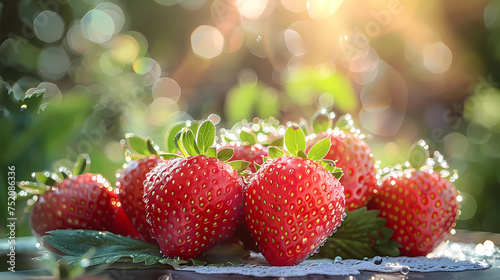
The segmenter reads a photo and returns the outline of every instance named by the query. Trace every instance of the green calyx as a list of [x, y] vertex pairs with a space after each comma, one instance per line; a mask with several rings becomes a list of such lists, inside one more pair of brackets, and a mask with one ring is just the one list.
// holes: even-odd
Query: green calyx
[[379, 210], [368, 210], [364, 207], [353, 211], [348, 212], [346, 218], [336, 232], [326, 240], [325, 244], [321, 247], [319, 252], [312, 257], [317, 258], [334, 258], [339, 256], [345, 259], [362, 259], [366, 257], [383, 256], [400, 256], [399, 248], [401, 245], [397, 242], [390, 239], [393, 233], [393, 230], [385, 226], [386, 222], [384, 218], [379, 217]]
[[[35, 195], [40, 195], [44, 193], [63, 181], [68, 178], [86, 173], [90, 167], [90, 158], [87, 154], [79, 155], [75, 162], [71, 171], [64, 167], [59, 167], [57, 171], [51, 171], [33, 172], [32, 175], [34, 181], [26, 181], [18, 182], [18, 187], [26, 192], [25, 198], [29, 198]], [[32, 207], [34, 203], [28, 205], [26, 211], [29, 211]]]
[[199, 126], [195, 135], [189, 127], [184, 127], [177, 131], [173, 139], [173, 143], [181, 155], [170, 153], [160, 154], [160, 156], [172, 158], [175, 157], [185, 157], [201, 155], [216, 158], [231, 165], [236, 171], [241, 172], [245, 170], [249, 165], [250, 163], [246, 161], [236, 161], [226, 162], [232, 158], [234, 153], [233, 149], [227, 148], [217, 151], [215, 144], [215, 125], [209, 120], [204, 120]]
[[458, 178], [458, 174], [457, 170], [450, 171], [448, 163], [440, 152], [434, 151], [431, 156], [429, 149], [429, 145], [422, 139], [412, 145], [409, 152], [409, 160], [402, 165], [398, 164], [391, 168], [385, 168], [378, 171], [378, 174], [382, 177], [392, 172], [399, 172], [404, 171], [410, 169], [425, 171], [429, 171], [431, 170], [440, 174], [440, 176], [449, 180], [453, 182]]
[[[338, 180], [343, 174], [341, 169], [336, 167], [335, 161], [329, 160], [324, 158], [329, 152], [331, 143], [329, 138], [323, 139], [312, 146], [308, 153], [306, 153], [306, 146], [305, 135], [302, 129], [296, 125], [290, 125], [286, 131], [284, 137], [285, 148], [291, 156], [312, 160], [322, 165], [326, 170], [334, 175]], [[285, 151], [278, 147], [271, 146], [268, 150], [270, 158], [278, 158], [287, 154]]]

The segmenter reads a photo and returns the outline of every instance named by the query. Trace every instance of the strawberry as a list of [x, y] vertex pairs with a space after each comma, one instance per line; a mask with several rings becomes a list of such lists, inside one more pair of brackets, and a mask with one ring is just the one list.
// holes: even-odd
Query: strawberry
[[116, 188], [118, 189], [118, 196], [124, 210], [131, 222], [138, 232], [142, 239], [152, 243], [156, 243], [150, 232], [150, 228], [149, 224], [146, 220], [145, 206], [143, 201], [144, 187], [144, 183], [147, 173], [157, 164], [163, 160], [159, 156], [151, 155], [147, 157], [129, 162], [126, 169], [117, 174]]
[[[212, 122], [206, 121], [199, 126], [196, 141], [192, 131], [188, 129], [182, 129], [176, 136], [178, 148], [185, 157], [178, 157], [174, 154], [169, 154], [172, 158], [168, 161], [159, 163], [148, 175], [144, 191], [144, 197], [146, 217], [153, 234], [161, 248], [164, 257], [179, 257], [183, 259], [191, 259], [201, 254], [232, 235], [241, 222], [243, 187], [243, 180], [238, 176], [238, 172], [222, 160], [228, 160], [232, 155], [232, 151], [228, 149], [221, 150], [218, 154], [213, 146], [215, 135], [215, 128]], [[233, 162], [234, 166], [242, 162]], [[242, 165], [243, 169], [247, 169], [247, 165]]]
[[[339, 180], [345, 189], [346, 205], [346, 210], [350, 211], [361, 208], [366, 205], [376, 184], [376, 173], [374, 157], [369, 146], [358, 134], [354, 134], [338, 129], [323, 131], [309, 137], [307, 146], [310, 147], [318, 141], [326, 138], [330, 139], [331, 145], [329, 152], [324, 158], [336, 161], [337, 166], [341, 168], [345, 175]], [[344, 117], [350, 120], [350, 116]]]
[[250, 145], [248, 144], [244, 144], [237, 142], [239, 143], [230, 144], [222, 146], [219, 150], [225, 148], [229, 148], [233, 149], [233, 157], [228, 161], [241, 161], [241, 160], [250, 162], [251, 163], [248, 168], [252, 172], [256, 172], [255, 164], [262, 165], [263, 161], [263, 157], [268, 157], [267, 147], [257, 144]]
[[[380, 216], [387, 220], [387, 227], [395, 230], [391, 239], [402, 244], [401, 253], [406, 256], [422, 256], [430, 252], [443, 241], [454, 226], [459, 214], [459, 203], [457, 199], [459, 194], [454, 184], [440, 175], [449, 175], [447, 170], [438, 171], [425, 165], [421, 170], [417, 169], [421, 165], [412, 163], [414, 168], [404, 170], [394, 171], [382, 178], [382, 185], [375, 190], [373, 200], [368, 204], [368, 208], [380, 210]], [[456, 178], [452, 175], [451, 180]]]
[[137, 233], [120, 205], [117, 194], [110, 186], [109, 182], [99, 174], [86, 173], [65, 179], [41, 195], [33, 207], [30, 220], [30, 224], [35, 235], [39, 237], [45, 235], [48, 231], [58, 229], [89, 229], [107, 231], [136, 238], [138, 237]]
[[345, 203], [342, 184], [328, 171], [332, 171], [338, 174], [339, 169], [334, 168], [334, 163], [329, 160], [328, 164], [313, 161], [320, 160], [326, 153], [330, 146], [328, 140], [318, 142], [311, 150], [308, 156], [303, 152], [305, 148], [305, 139], [304, 134], [300, 128], [291, 125], [286, 132], [284, 141], [287, 149], [292, 156], [285, 155], [283, 151], [275, 147], [269, 149], [270, 156], [274, 158], [267, 160], [251, 178], [245, 191], [244, 204], [244, 212], [247, 228], [260, 249], [262, 254], [271, 265], [284, 266], [294, 265], [299, 263], [319, 249], [323, 242], [333, 233], [343, 220]]

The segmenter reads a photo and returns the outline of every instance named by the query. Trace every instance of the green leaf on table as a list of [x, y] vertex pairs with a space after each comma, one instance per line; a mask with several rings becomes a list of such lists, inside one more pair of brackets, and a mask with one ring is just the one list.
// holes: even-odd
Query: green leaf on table
[[300, 151], [304, 151], [305, 149], [305, 136], [303, 130], [299, 127], [295, 125], [292, 125], [287, 129], [285, 133], [284, 140], [285, 146], [286, 148], [292, 156], [297, 157], [299, 152]]
[[257, 143], [255, 136], [250, 133], [243, 130], [240, 133], [240, 138], [243, 142], [247, 142], [249, 145], [253, 145]]
[[330, 149], [331, 143], [329, 138], [325, 138], [315, 144], [310, 150], [308, 154], [308, 158], [313, 161], [323, 159], [328, 153]]
[[91, 230], [54, 230], [48, 232], [48, 235], [42, 237], [42, 241], [46, 243], [67, 255], [63, 257], [73, 263], [80, 261], [80, 258], [89, 252], [93, 252], [90, 258], [90, 265], [108, 264], [118, 262], [144, 263], [147, 266], [157, 264], [167, 264], [173, 267], [177, 267], [188, 264], [188, 261], [163, 258], [160, 252], [160, 248], [156, 245], [143, 241], [108, 232]]
[[285, 155], [285, 152], [283, 150], [278, 147], [270, 146], [268, 149], [268, 153], [270, 158], [279, 158]]
[[399, 248], [401, 245], [397, 241], [389, 240], [394, 230], [385, 227], [386, 219], [379, 217], [379, 210], [368, 210], [364, 207], [347, 213], [347, 216], [335, 233], [326, 240], [325, 244], [321, 247], [319, 252], [312, 257], [318, 258], [334, 258], [338, 255], [344, 259], [363, 259], [364, 257], [385, 256], [400, 256]]
[[222, 161], [225, 162], [229, 160], [233, 157], [234, 153], [234, 150], [231, 148], [224, 148], [217, 152], [217, 158]]
[[209, 120], [205, 120], [200, 126], [197, 133], [196, 138], [196, 142], [198, 146], [199, 150], [199, 154], [206, 155], [208, 150], [211, 146], [213, 146], [215, 138], [215, 125]]

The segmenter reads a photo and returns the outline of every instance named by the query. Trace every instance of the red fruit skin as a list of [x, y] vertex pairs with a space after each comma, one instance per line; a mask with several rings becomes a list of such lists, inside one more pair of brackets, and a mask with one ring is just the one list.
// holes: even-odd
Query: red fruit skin
[[147, 220], [164, 256], [169, 258], [178, 257], [186, 260], [196, 257], [232, 235], [241, 222], [242, 216], [243, 181], [229, 165], [217, 159], [204, 156], [193, 156], [186, 158], [176, 158], [158, 164], [149, 174], [145, 187], [144, 200]]
[[248, 168], [253, 174], [256, 170], [253, 163], [257, 163], [258, 165], [262, 165], [263, 161], [263, 157], [267, 157], [269, 156], [268, 152], [268, 148], [259, 144], [249, 145], [238, 143], [236, 144], [227, 145], [220, 148], [219, 147], [219, 151], [224, 148], [232, 148], [234, 153], [232, 158], [228, 161], [242, 160], [246, 161], [251, 162]]
[[380, 216], [387, 220], [386, 227], [393, 229], [394, 233], [391, 238], [404, 246], [400, 249], [403, 256], [423, 256], [429, 253], [443, 241], [454, 226], [459, 214], [459, 203], [457, 199], [459, 193], [453, 183], [442, 177], [436, 172], [423, 171], [411, 169], [404, 172], [390, 174], [384, 177], [382, 185], [374, 192], [374, 196], [368, 205], [368, 209], [375, 209], [380, 210]]
[[30, 219], [30, 225], [35, 236], [40, 237], [46, 235], [47, 231], [59, 229], [84, 229], [108, 231], [130, 237], [138, 238], [137, 232], [127, 217], [120, 204], [116, 191], [110, 187], [109, 183], [105, 178], [98, 174], [84, 173], [86, 174], [76, 176], [66, 179], [41, 195], [35, 204], [32, 211]]
[[269, 264], [277, 266], [287, 266], [296, 265], [315, 252], [337, 228], [343, 219], [345, 203], [344, 190], [339, 181], [322, 167], [310, 160], [285, 156], [284, 157], [268, 160], [251, 178], [245, 191], [244, 204], [244, 212], [247, 228]]
[[324, 158], [337, 161], [336, 165], [343, 170], [344, 174], [340, 180], [345, 189], [346, 207], [347, 211], [355, 210], [365, 206], [371, 197], [372, 192], [376, 185], [376, 171], [374, 158], [370, 148], [367, 143], [355, 135], [338, 130], [335, 130], [329, 133], [325, 132], [320, 133], [314, 138], [309, 140], [307, 145], [309, 150], [315, 143], [327, 137], [330, 139], [331, 145], [329, 152]]
[[129, 218], [132, 224], [136, 229], [142, 239], [154, 244], [156, 244], [156, 240], [152, 237], [149, 224], [146, 220], [145, 206], [143, 201], [144, 187], [144, 181], [146, 180], [148, 172], [157, 164], [163, 160], [156, 156], [152, 155], [137, 161], [132, 161], [128, 164], [127, 168], [119, 173], [120, 175], [115, 183], [118, 190], [118, 197], [126, 214]]

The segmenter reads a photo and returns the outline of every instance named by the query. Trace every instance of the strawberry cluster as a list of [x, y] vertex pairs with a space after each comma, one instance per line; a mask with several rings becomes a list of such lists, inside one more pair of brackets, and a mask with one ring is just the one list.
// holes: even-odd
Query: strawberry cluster
[[[224, 240], [237, 240], [248, 248], [260, 252], [271, 265], [284, 266], [297, 264], [318, 251], [320, 256], [353, 256], [348, 251], [357, 250], [364, 253], [352, 257], [372, 256], [380, 252], [393, 255], [399, 254], [380, 247], [397, 244], [401, 254], [409, 256], [425, 255], [441, 242], [454, 225], [459, 213], [458, 192], [452, 182], [444, 177], [451, 174], [441, 166], [446, 165], [441, 156], [436, 159], [429, 159], [425, 144], [416, 145], [412, 154], [413, 159], [403, 167], [377, 172], [373, 154], [348, 115], [339, 119], [335, 129], [315, 119], [312, 124], [313, 131], [306, 136], [302, 128], [294, 124], [283, 127], [261, 121], [222, 131], [218, 144], [214, 125], [210, 120], [174, 125], [167, 134], [165, 153], [148, 138], [128, 134], [122, 143], [128, 160], [127, 167], [117, 172], [115, 189], [99, 174], [85, 173], [87, 160], [77, 160], [73, 174], [67, 171], [36, 173], [38, 183], [22, 183], [21, 188], [38, 194], [38, 199], [34, 205], [30, 221], [35, 235], [43, 236], [56, 229], [91, 229], [111, 232], [158, 244], [164, 257], [187, 259], [198, 258]], [[342, 241], [342, 236], [357, 237], [356, 242], [348, 243]], [[356, 247], [366, 239], [360, 251]]]

